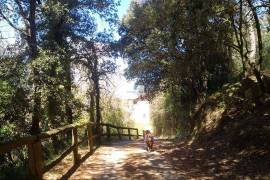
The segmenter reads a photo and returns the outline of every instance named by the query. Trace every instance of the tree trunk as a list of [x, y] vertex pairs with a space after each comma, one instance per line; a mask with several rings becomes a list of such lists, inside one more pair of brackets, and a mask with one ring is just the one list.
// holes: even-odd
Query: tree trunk
[[[33, 81], [34, 87], [34, 93], [33, 97], [34, 101], [32, 116], [32, 123], [30, 131], [31, 134], [36, 134], [40, 132], [40, 125], [39, 125], [41, 118], [41, 95], [39, 91], [39, 74], [37, 69], [35, 67], [33, 70], [33, 75], [34, 83]], [[37, 34], [36, 25], [36, 21], [35, 23], [36, 17], [36, 10], [37, 4], [36, 0], [30, 0], [30, 4], [29, 21], [29, 30], [27, 40], [29, 46], [30, 52], [30, 56], [32, 61], [33, 61], [37, 58], [38, 52], [36, 34]]]
[[90, 120], [88, 121], [93, 122], [95, 122], [95, 111], [94, 113], [95, 109], [94, 105], [95, 106], [94, 92], [90, 92], [90, 107], [89, 112]]
[[[57, 111], [58, 105], [57, 100], [55, 95], [54, 90], [52, 90], [51, 88], [50, 93], [47, 98], [48, 104], [48, 119], [50, 124], [52, 128], [56, 128], [59, 127], [59, 123], [57, 120], [58, 109]], [[55, 137], [52, 137], [52, 141], [54, 152], [54, 153], [58, 153], [59, 151], [60, 142], [57, 136], [53, 136]], [[53, 76], [52, 73], [51, 75]]]
[[243, 0], [240, 0], [240, 13], [239, 17], [240, 15], [239, 19], [240, 17], [239, 22], [239, 45], [240, 55], [242, 64], [243, 68], [242, 66], [243, 71], [242, 74], [243, 72], [242, 76], [244, 77], [246, 73], [247, 69], [246, 68], [246, 63], [244, 59], [244, 44], [243, 37], [244, 39], [243, 32]]
[[71, 71], [70, 62], [67, 62], [66, 69], [65, 68], [66, 80], [65, 89], [68, 96], [68, 98], [66, 100], [65, 105], [67, 120], [68, 123], [71, 124], [73, 123], [73, 119], [72, 104], [72, 84]]
[[99, 79], [98, 64], [98, 60], [96, 56], [94, 58], [94, 62], [92, 78], [94, 85], [95, 95], [95, 99], [96, 109], [95, 107], [96, 112], [96, 116], [97, 132], [98, 136], [99, 135], [98, 141], [100, 144], [101, 140], [100, 136], [101, 134], [101, 125], [100, 127], [101, 121], [101, 117], [100, 100], [100, 90]]
[[261, 77], [261, 73], [260, 72], [262, 68], [263, 56], [263, 48], [262, 37], [260, 23], [258, 15], [256, 11], [256, 6], [255, 8], [251, 0], [247, 0], [249, 8], [251, 9], [252, 13], [255, 23], [255, 25], [257, 33], [257, 39], [259, 54], [259, 58], [258, 62], [254, 64], [252, 68], [253, 68], [253, 72], [255, 75], [258, 82], [263, 93], [265, 92], [265, 88]]

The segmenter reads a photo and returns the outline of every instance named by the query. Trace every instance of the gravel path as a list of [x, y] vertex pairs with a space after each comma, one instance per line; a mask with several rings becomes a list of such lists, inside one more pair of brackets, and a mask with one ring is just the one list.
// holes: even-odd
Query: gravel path
[[[263, 150], [252, 150], [234, 151], [219, 141], [206, 144], [196, 144], [190, 145], [185, 142], [180, 142], [176, 143], [171, 141], [155, 141], [154, 152], [147, 152], [143, 140], [137, 141], [127, 141], [117, 142], [102, 146], [95, 151], [93, 155], [85, 157], [77, 167], [71, 167], [72, 163], [72, 156], [70, 155], [50, 171], [44, 175], [44, 179], [113, 179], [147, 179], [196, 179], [204, 180], [221, 179], [270, 179], [269, 165], [270, 159], [270, 155], [269, 151]], [[83, 156], [88, 150], [80, 151]]]
[[[72, 159], [70, 156], [54, 168], [49, 172], [44, 175], [44, 179], [178, 179], [183, 177], [180, 172], [177, 173], [173, 168], [173, 161], [168, 161], [161, 153], [156, 151], [150, 152], [145, 151], [145, 143], [142, 140], [138, 141], [126, 141], [118, 142], [103, 146], [97, 149], [93, 155], [88, 158], [83, 162], [76, 168], [75, 172], [71, 172], [65, 173], [65, 171], [68, 171], [68, 165], [72, 163]], [[61, 174], [67, 174], [65, 175], [61, 177]]]

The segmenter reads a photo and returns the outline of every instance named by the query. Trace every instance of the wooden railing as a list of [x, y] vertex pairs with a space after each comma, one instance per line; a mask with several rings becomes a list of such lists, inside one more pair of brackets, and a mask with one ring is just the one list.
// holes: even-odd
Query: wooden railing
[[[122, 140], [122, 136], [127, 136], [129, 139], [130, 141], [134, 136], [138, 139], [139, 139], [139, 135], [140, 136], [137, 128], [121, 127], [110, 124], [102, 123], [101, 126], [106, 128], [106, 133], [102, 133], [103, 136], [107, 136], [107, 139], [110, 140], [112, 136], [118, 136], [119, 140]], [[117, 133], [115, 134], [116, 133], [111, 133], [111, 129], [116, 129]], [[128, 133], [126, 134], [123, 133], [123, 130], [128, 130]], [[130, 132], [135, 131], [136, 133], [137, 134], [133, 134]]]
[[[93, 154], [94, 148], [94, 139], [99, 137], [101, 137], [97, 135], [93, 135], [92, 131], [94, 124], [92, 123], [86, 123], [82, 124], [73, 124], [54, 129], [47, 132], [36, 135], [24, 137], [17, 140], [4, 143], [0, 145], [0, 155], [6, 153], [10, 152], [15, 149], [19, 148], [23, 146], [27, 146], [28, 150], [28, 158], [30, 174], [33, 179], [42, 179], [43, 174], [48, 171], [56, 165], [69, 154], [72, 152], [73, 154], [73, 165], [77, 165], [80, 161], [80, 157], [78, 153], [78, 146], [85, 142], [87, 139], [88, 143], [89, 152]], [[45, 165], [42, 154], [42, 142], [47, 139], [51, 138], [60, 134], [66, 133], [68, 131], [72, 131], [72, 145], [53, 161], [47, 165]], [[106, 128], [106, 135], [108, 140], [112, 136], [117, 135], [121, 141], [122, 136], [128, 136], [131, 141], [131, 136], [139, 137], [138, 129], [134, 128], [120, 127], [109, 124], [101, 124], [101, 128], [105, 126]], [[81, 127], [86, 127], [87, 131], [87, 138], [79, 142], [78, 139], [78, 128], [83, 128]], [[118, 133], [116, 134], [111, 134], [110, 128], [115, 128]], [[128, 129], [128, 134], [121, 133], [121, 130], [125, 130], [123, 129]], [[136, 135], [131, 134], [131, 131], [136, 131]]]

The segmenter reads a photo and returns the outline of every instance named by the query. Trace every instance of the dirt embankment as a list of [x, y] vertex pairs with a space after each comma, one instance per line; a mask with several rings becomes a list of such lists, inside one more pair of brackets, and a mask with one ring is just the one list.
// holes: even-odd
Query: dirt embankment
[[[258, 84], [253, 77], [244, 80], [240, 83], [225, 85], [220, 92], [213, 95], [203, 104], [199, 108], [192, 119], [194, 128], [192, 138], [188, 143], [190, 149], [189, 153], [201, 157], [197, 163], [204, 170], [216, 172], [213, 174], [221, 174], [221, 177], [231, 177], [234, 173], [235, 177], [265, 178], [270, 178], [270, 92], [270, 78], [264, 75], [264, 80], [266, 93], [262, 93]], [[198, 148], [202, 150], [197, 152]]]

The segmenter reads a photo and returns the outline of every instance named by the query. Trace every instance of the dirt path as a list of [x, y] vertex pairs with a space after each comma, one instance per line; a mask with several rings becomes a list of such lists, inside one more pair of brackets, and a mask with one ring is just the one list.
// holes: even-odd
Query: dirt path
[[[61, 178], [61, 174], [65, 174], [68, 168], [68, 164], [72, 162], [70, 156], [44, 176], [45, 179], [110, 179], [178, 179], [183, 176], [180, 172], [176, 172], [173, 168], [173, 161], [170, 161], [158, 151], [148, 152], [145, 150], [145, 146], [143, 141], [124, 141], [111, 144], [112, 145], [103, 146], [96, 150], [96, 152], [82, 163], [76, 170], [73, 174], [69, 173], [65, 176]], [[169, 142], [162, 142], [165, 143], [171, 143]]]
[[[130, 179], [198, 179], [202, 180], [207, 179], [270, 179], [269, 165], [270, 159], [268, 151], [260, 154], [258, 151], [252, 154], [243, 152], [234, 152], [218, 142], [217, 144], [213, 143], [209, 146], [195, 145], [191, 146], [184, 142], [176, 143], [169, 141], [156, 141], [153, 152], [146, 152], [143, 141], [122, 141], [98, 148], [92, 156], [87, 156], [79, 166], [71, 168], [72, 162], [72, 156], [69, 156], [49, 172], [44, 175], [44, 179]], [[81, 151], [82, 154], [87, 151]]]
[[100, 147], [93, 157], [91, 157], [84, 163], [78, 169], [71, 177], [71, 179], [83, 179], [81, 178], [90, 179], [92, 178], [97, 179], [128, 179], [133, 178], [137, 179], [141, 178], [146, 179], [167, 179], [171, 177], [174, 177], [176, 172], [172, 168], [172, 164], [166, 160], [159, 152], [146, 152], [145, 147], [142, 141], [131, 142], [127, 142], [115, 143], [111, 146]]

